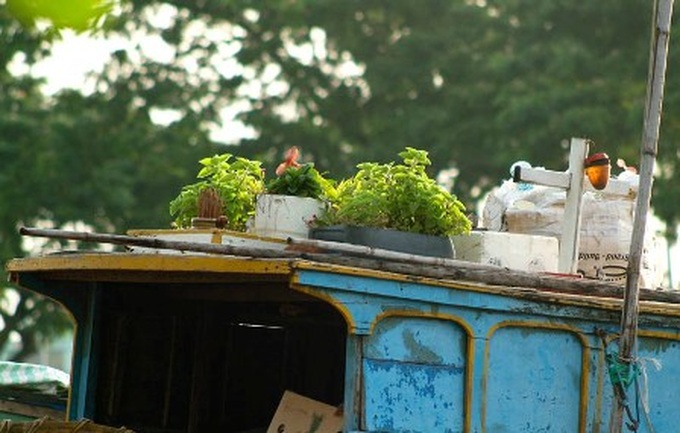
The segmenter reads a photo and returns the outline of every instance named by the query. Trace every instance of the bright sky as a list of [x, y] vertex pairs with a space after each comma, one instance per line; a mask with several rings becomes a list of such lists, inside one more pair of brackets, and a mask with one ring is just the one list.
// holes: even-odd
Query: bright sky
[[[63, 32], [63, 40], [54, 45], [50, 56], [29, 69], [19, 56], [10, 66], [10, 71], [15, 74], [30, 73], [47, 80], [42, 90], [49, 96], [64, 88], [79, 89], [89, 94], [94, 88], [94, 80], [88, 78], [88, 74], [102, 72], [113, 51], [132, 47], [132, 42], [122, 38], [94, 38], [83, 34], [79, 35], [67, 30]], [[236, 143], [241, 137], [253, 136], [253, 131], [234, 119], [237, 114], [245, 108], [238, 103], [233, 106], [223, 109], [222, 114], [224, 125], [221, 129], [214, 130], [211, 135], [212, 140], [227, 143]], [[149, 38], [141, 41], [141, 49], [145, 55], [162, 62], [172, 60], [173, 53], [168, 50], [168, 45]], [[167, 124], [178, 119], [178, 113], [171, 110], [154, 109], [150, 112], [152, 120], [159, 124]]]
[[101, 72], [105, 63], [109, 60], [111, 53], [116, 50], [125, 48], [129, 43], [122, 39], [94, 39], [84, 35], [76, 35], [66, 31], [64, 40], [53, 47], [51, 56], [36, 65], [33, 70], [34, 75], [46, 78], [47, 82], [44, 88], [45, 93], [51, 95], [64, 88], [82, 89], [88, 93], [92, 91], [92, 83], [88, 83], [85, 78], [86, 74], [93, 72]]

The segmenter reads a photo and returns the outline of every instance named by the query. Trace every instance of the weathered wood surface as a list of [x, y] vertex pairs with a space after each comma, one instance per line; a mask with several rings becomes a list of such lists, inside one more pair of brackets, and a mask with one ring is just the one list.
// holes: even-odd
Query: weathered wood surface
[[[491, 285], [511, 287], [516, 290], [529, 289], [535, 291], [578, 294], [585, 296], [623, 299], [623, 287], [598, 280], [555, 276], [548, 274], [536, 274], [487, 265], [480, 265], [454, 260], [455, 264], [445, 266], [439, 265], [424, 265], [410, 263], [390, 261], [380, 259], [309, 253], [302, 257], [317, 262], [391, 272], [418, 277], [460, 281], [477, 282]], [[680, 293], [675, 292], [647, 289], [640, 289], [640, 299], [647, 301], [671, 303], [680, 303]]]
[[[521, 287], [551, 291], [617, 298], [623, 298], [623, 287], [602, 281], [568, 276], [557, 276], [509, 269], [491, 265], [468, 262], [452, 259], [418, 256], [356, 245], [328, 241], [293, 239], [287, 241], [303, 251], [309, 251], [303, 256], [315, 261], [398, 273], [440, 279], [473, 281], [502, 286]], [[645, 289], [640, 293], [643, 299], [652, 301], [680, 303], [680, 292]], [[320, 253], [339, 252], [354, 254], [352, 257]]]
[[298, 257], [299, 253], [256, 247], [248, 247], [219, 244], [166, 240], [148, 237], [139, 237], [123, 235], [70, 231], [54, 229], [42, 229], [21, 227], [19, 231], [22, 235], [47, 238], [71, 240], [129, 246], [137, 246], [151, 248], [224, 255], [249, 256], [268, 258]]
[[[19, 231], [25, 235], [125, 245], [136, 245], [153, 248], [247, 257], [303, 259], [316, 262], [398, 273], [408, 275], [446, 280], [459, 280], [494, 285], [545, 291], [580, 294], [587, 296], [618, 298], [623, 298], [623, 288], [603, 281], [570, 277], [565, 277], [514, 270], [491, 265], [468, 262], [453, 259], [419, 256], [356, 245], [328, 241], [293, 239], [289, 239], [290, 249], [285, 251], [227, 245], [165, 240], [118, 235], [25, 228]], [[680, 293], [676, 292], [645, 289], [640, 291], [641, 299], [658, 302], [680, 303]]]
[[17, 401], [8, 400], [4, 400], [0, 400], [0, 412], [15, 414], [33, 418], [37, 418], [46, 417], [57, 420], [66, 418], [65, 411], [45, 406], [29, 404]]

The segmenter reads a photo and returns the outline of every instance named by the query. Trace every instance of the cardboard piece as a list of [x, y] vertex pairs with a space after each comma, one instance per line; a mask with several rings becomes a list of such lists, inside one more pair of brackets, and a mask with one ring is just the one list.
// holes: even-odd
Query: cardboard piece
[[300, 395], [289, 391], [285, 391], [267, 431], [267, 433], [337, 433], [342, 431], [343, 423], [342, 411], [335, 407]]

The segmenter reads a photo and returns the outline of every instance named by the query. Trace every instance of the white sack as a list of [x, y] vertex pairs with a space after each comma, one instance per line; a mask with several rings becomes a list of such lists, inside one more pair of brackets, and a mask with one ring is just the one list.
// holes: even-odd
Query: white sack
[[[635, 198], [588, 191], [584, 193], [582, 205], [582, 215], [579, 250], [578, 272], [586, 277], [600, 279], [624, 285], [634, 218]], [[502, 185], [490, 194], [485, 204], [482, 217], [484, 227], [490, 230], [539, 235], [555, 236], [559, 239], [561, 235], [566, 193], [561, 189], [504, 181]], [[656, 246], [655, 236], [646, 229], [645, 249], [642, 257], [640, 283], [642, 287], [656, 288], [662, 280], [653, 259]]]

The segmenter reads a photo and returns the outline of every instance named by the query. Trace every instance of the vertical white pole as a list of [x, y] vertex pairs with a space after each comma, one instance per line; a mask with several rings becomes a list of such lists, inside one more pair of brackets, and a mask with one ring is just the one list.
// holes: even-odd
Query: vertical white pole
[[578, 255], [580, 235], [581, 215], [581, 208], [584, 186], [584, 162], [587, 156], [589, 148], [587, 140], [579, 138], [572, 138], [570, 146], [569, 169], [570, 179], [569, 188], [567, 189], [564, 215], [562, 233], [560, 240], [558, 264], [559, 272], [573, 274], [577, 272]]

